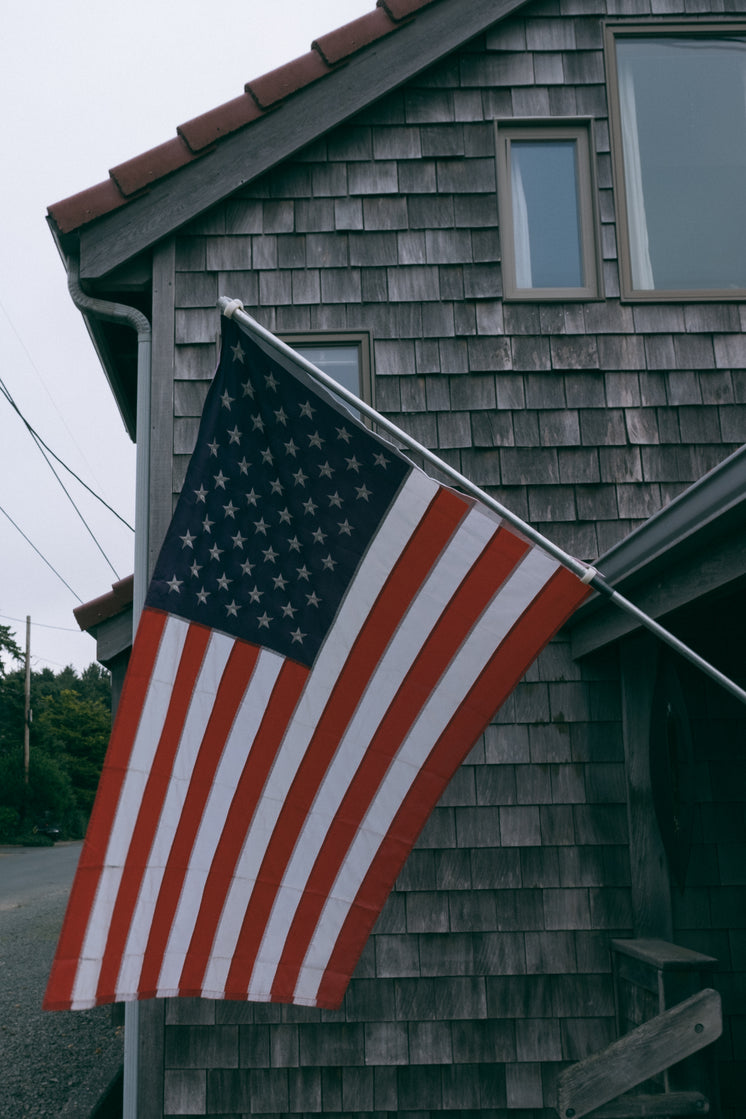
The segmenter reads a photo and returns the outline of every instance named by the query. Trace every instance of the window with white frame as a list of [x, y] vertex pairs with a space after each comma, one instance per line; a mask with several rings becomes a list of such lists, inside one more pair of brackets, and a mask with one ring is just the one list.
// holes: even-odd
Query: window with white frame
[[620, 266], [623, 295], [634, 298], [744, 298], [746, 287], [746, 27], [697, 27], [670, 27], [607, 28], [607, 58], [610, 81], [611, 124], [619, 230]]
[[593, 299], [599, 295], [597, 242], [589, 122], [506, 121], [497, 123], [498, 197], [502, 254], [503, 292], [506, 299]]

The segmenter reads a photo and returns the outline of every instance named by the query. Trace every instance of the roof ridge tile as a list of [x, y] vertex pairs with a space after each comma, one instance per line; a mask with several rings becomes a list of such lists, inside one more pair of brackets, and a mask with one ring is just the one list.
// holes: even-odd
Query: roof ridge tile
[[312, 50], [295, 59], [246, 84], [245, 91], [251, 95], [261, 109], [267, 109], [304, 87], [327, 75], [331, 70], [318, 51]]
[[197, 157], [179, 135], [157, 146], [110, 169], [109, 174], [125, 197], [129, 197], [147, 188], [155, 181], [177, 170]]
[[383, 8], [393, 21], [400, 22], [409, 18], [417, 11], [435, 2], [435, 0], [377, 0], [377, 7]]
[[62, 234], [71, 232], [121, 206], [128, 200], [121, 192], [113, 179], [109, 178], [102, 182], [75, 194], [48, 207], [48, 211]]
[[390, 17], [383, 7], [378, 7], [372, 11], [314, 40], [311, 47], [317, 50], [328, 65], [332, 66], [395, 30], [397, 25]]
[[245, 92], [237, 97], [225, 103], [195, 117], [177, 127], [177, 132], [194, 153], [200, 153], [234, 131], [239, 129], [263, 115], [263, 111], [249, 94]]
[[133, 601], [134, 577], [130, 575], [114, 583], [110, 591], [73, 609], [73, 613], [80, 629], [84, 631], [105, 621], [115, 616], [131, 606]]

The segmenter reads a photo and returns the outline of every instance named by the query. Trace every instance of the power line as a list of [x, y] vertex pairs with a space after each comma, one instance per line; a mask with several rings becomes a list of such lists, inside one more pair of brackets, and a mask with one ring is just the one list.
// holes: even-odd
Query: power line
[[18, 531], [37, 554], [50, 569], [60, 580], [80, 603], [83, 601], [71, 587], [64, 578], [53, 566], [33, 543], [2, 506], [0, 506], [0, 510], [13, 526]]
[[119, 575], [100, 544], [85, 518], [80, 510], [41, 446], [34, 431], [29, 424], [25, 421], [2, 379], [0, 377], [0, 391], [24, 422], [40, 452], [72, 506], [106, 562], [119, 580]]
[[[32, 626], [64, 632], [79, 634], [81, 631], [75, 627], [64, 627], [32, 621]], [[0, 614], [0, 617], [7, 621], [12, 621], [18, 623], [25, 624], [25, 618], [18, 618]]]
[[135, 531], [132, 525], [98, 494], [70, 467], [55, 453], [36, 431], [20, 410], [2, 379], [0, 377], [0, 391], [17, 414], [37, 444], [43, 455], [42, 447], [80, 484], [99, 502], [131, 531]]
[[72, 666], [70, 663], [64, 665], [61, 663], [39, 655], [33, 654], [31, 660], [36, 670], [39, 664], [46, 666], [52, 666], [61, 670], [72, 667], [78, 675], [78, 671], [73, 664]]
[[37, 441], [37, 445], [63, 491], [72, 505], [97, 548], [118, 580], [120, 577], [114, 566], [109, 559], [100, 543], [91, 529], [77, 505], [52, 464], [48, 459], [46, 454]]
[[59, 418], [79, 452], [84, 461], [93, 475], [95, 474], [83, 451], [72, 432], [47, 386], [24, 341], [11, 318], [9, 313], [3, 302], [0, 299], [0, 308], [24, 353], [31, 367], [34, 371], [42, 387]]
[[[107, 555], [58, 473], [52, 464], [45, 450], [46, 444], [42, 445], [44, 441], [38, 435], [20, 411], [2, 378], [0, 378], [0, 391], [20, 418], [31, 435], [38, 449], [78, 516], [97, 548], [117, 579], [121, 577]], [[55, 459], [65, 465], [59, 457], [54, 455]]]

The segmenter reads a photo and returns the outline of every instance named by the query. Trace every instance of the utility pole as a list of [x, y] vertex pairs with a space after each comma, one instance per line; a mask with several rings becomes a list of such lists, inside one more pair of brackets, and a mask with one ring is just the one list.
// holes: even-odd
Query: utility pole
[[26, 644], [25, 667], [25, 702], [24, 725], [24, 779], [27, 786], [29, 782], [30, 742], [30, 720], [31, 716], [30, 703], [30, 693], [31, 671], [30, 651], [31, 617], [26, 615]]

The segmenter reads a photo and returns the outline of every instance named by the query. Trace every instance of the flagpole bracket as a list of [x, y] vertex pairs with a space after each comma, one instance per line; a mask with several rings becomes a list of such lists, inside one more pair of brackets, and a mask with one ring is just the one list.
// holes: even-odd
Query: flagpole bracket
[[612, 599], [617, 593], [607, 580], [601, 571], [589, 564], [582, 576], [578, 573], [582, 583], [589, 585], [600, 594], [608, 599]]
[[244, 305], [242, 301], [238, 299], [229, 299], [225, 297], [221, 297], [218, 302], [224, 316], [230, 319], [232, 318], [237, 310], [244, 310]]

